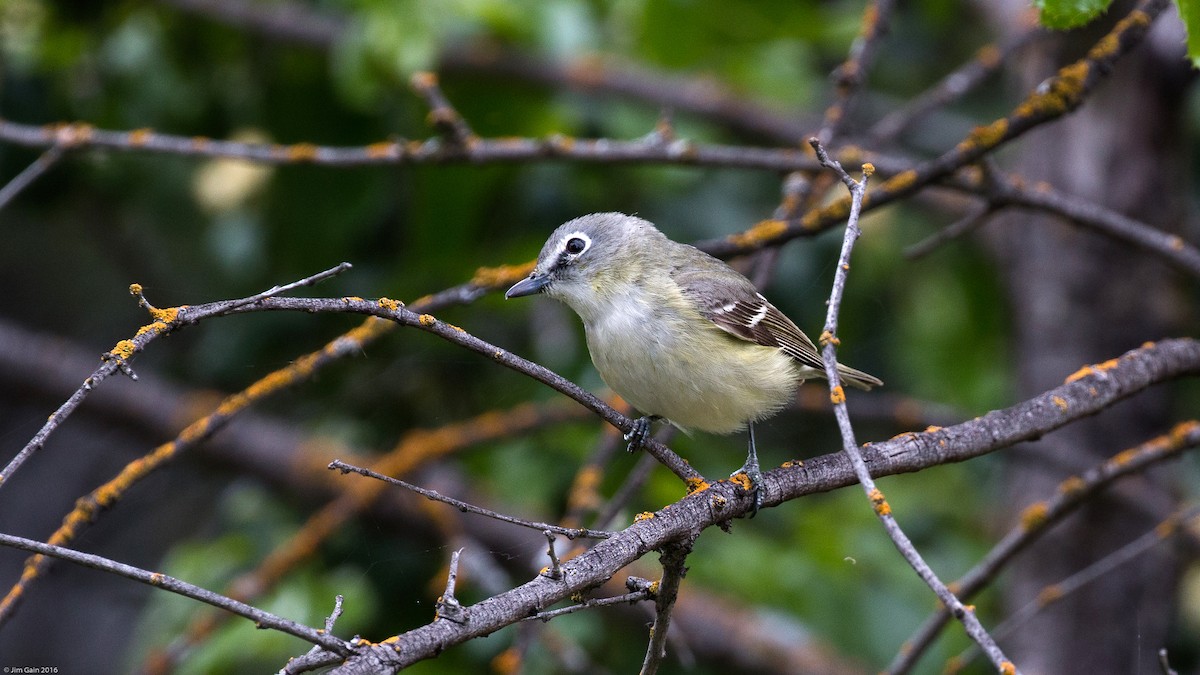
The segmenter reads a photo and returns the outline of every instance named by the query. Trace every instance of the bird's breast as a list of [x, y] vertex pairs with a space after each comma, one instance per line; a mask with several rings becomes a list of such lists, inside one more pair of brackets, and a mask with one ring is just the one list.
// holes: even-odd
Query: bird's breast
[[595, 366], [606, 383], [643, 414], [663, 416], [681, 428], [728, 434], [744, 427], [747, 422], [770, 416], [789, 401], [798, 383], [793, 361], [776, 348], [762, 347], [726, 334], [688, 305], [674, 303], [675, 298], [656, 298], [654, 303], [642, 293], [619, 302], [622, 311], [600, 312], [585, 321], [588, 346]]

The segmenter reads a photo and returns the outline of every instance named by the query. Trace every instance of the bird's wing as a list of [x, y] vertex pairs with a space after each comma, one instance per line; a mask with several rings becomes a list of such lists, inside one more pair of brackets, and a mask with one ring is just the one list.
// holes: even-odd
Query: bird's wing
[[698, 312], [729, 334], [760, 345], [779, 348], [803, 365], [819, 370], [824, 368], [822, 359], [815, 345], [791, 320], [761, 295], [749, 280], [714, 259], [715, 265], [708, 269], [676, 271], [672, 276], [684, 297], [694, 303]]

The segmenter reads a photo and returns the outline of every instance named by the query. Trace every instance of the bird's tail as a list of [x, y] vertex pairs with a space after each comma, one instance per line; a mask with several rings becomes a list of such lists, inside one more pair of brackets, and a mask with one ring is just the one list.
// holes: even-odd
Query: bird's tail
[[884, 383], [879, 379], [869, 374], [839, 363], [838, 370], [840, 376], [844, 383], [848, 384], [862, 390], [869, 390], [876, 386], [880, 386]]

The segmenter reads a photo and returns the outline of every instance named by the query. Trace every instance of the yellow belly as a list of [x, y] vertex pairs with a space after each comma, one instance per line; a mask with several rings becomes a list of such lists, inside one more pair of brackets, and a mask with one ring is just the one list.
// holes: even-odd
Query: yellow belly
[[776, 348], [759, 346], [732, 336], [714, 326], [700, 330], [647, 330], [645, 325], [614, 325], [610, 323], [588, 327], [587, 336], [594, 365], [609, 386], [643, 414], [662, 416], [680, 428], [723, 434], [741, 430], [749, 422], [769, 417], [790, 402], [801, 380], [795, 362]]

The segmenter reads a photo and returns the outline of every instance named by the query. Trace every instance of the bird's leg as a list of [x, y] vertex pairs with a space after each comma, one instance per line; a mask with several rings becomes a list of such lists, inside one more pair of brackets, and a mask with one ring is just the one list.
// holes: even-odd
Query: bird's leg
[[658, 415], [641, 416], [634, 420], [633, 426], [630, 431], [623, 436], [624, 440], [628, 441], [627, 451], [632, 453], [639, 449], [647, 437], [652, 423], [661, 419]]
[[750, 513], [751, 519], [757, 514], [762, 504], [763, 498], [761, 487], [762, 477], [756, 451], [753, 423], [751, 421], [748, 426], [749, 436], [749, 447], [747, 459], [742, 467], [731, 475], [742, 473], [746, 475], [750, 486], [749, 490], [753, 501]]

